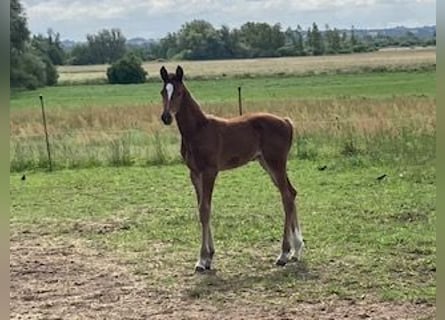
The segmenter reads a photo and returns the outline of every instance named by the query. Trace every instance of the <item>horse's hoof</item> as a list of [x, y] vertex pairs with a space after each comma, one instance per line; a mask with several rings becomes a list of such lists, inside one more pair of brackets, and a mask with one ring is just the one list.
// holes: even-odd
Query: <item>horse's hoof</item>
[[195, 273], [204, 273], [205, 271], [210, 269], [211, 268], [207, 268], [201, 265], [197, 265], [196, 267], [195, 265]]
[[276, 265], [279, 266], [285, 266], [287, 263], [288, 262], [280, 259], [279, 258], [276, 262]]

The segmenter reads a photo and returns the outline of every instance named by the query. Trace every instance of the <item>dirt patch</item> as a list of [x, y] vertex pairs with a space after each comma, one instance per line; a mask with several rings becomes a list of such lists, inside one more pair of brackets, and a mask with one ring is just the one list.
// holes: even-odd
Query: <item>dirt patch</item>
[[131, 222], [126, 219], [122, 219], [114, 218], [115, 219], [110, 219], [103, 222], [84, 222], [82, 221], [73, 223], [67, 230], [67, 232], [72, 232], [84, 234], [86, 233], [95, 234], [105, 234], [125, 230], [129, 230], [131, 227]]
[[173, 292], [157, 287], [150, 287], [150, 279], [135, 275], [125, 263], [107, 252], [100, 252], [87, 248], [85, 243], [67, 238], [55, 238], [27, 232], [11, 236], [10, 259], [10, 319], [17, 319], [241, 319], [435, 319], [435, 306], [426, 304], [403, 304], [381, 303], [366, 301], [340, 301], [336, 300], [313, 303], [304, 302], [285, 306], [288, 302], [283, 299], [283, 305], [261, 305], [236, 299], [214, 303], [201, 299], [193, 299], [177, 291]]

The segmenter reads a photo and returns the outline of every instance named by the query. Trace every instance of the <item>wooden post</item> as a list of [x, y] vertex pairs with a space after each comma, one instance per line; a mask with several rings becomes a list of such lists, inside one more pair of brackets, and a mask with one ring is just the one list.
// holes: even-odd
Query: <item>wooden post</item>
[[239, 114], [242, 115], [242, 107], [241, 92], [241, 87], [238, 87], [238, 94], [239, 110]]
[[43, 96], [41, 95], [39, 96], [41, 104], [42, 116], [44, 128], [45, 133], [47, 150], [49, 163], [49, 170], [52, 171], [52, 164], [50, 148], [48, 133], [47, 128], [45, 111], [44, 106]]

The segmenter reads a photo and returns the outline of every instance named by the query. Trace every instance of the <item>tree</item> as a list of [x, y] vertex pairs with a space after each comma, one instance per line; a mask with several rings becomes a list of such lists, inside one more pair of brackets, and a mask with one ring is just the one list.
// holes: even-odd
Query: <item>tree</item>
[[126, 39], [119, 29], [112, 29], [110, 30], [104, 29], [95, 34], [87, 34], [87, 43], [76, 45], [71, 52], [70, 64], [105, 64], [112, 63], [123, 57], [126, 52]]
[[65, 53], [63, 50], [60, 40], [60, 34], [52, 31], [52, 29], [49, 29], [47, 38], [42, 35], [34, 35], [31, 41], [31, 46], [41, 55], [47, 56], [54, 65], [63, 65], [65, 62]]
[[296, 44], [296, 51], [297, 55], [304, 55], [305, 53], [303, 38], [303, 31], [300, 25], [297, 25], [297, 27], [295, 31], [297, 41]]
[[61, 44], [60, 37], [60, 33], [56, 32], [55, 33], [52, 29], [48, 29], [48, 51], [47, 53], [51, 61], [54, 65], [63, 65], [65, 62], [66, 56]]
[[350, 38], [350, 44], [352, 52], [365, 52], [369, 50], [369, 48], [361, 41], [359, 39], [356, 35], [354, 26], [351, 27]]
[[277, 48], [277, 53], [281, 56], [295, 56], [296, 54], [296, 46], [297, 40], [295, 31], [294, 31], [289, 27], [285, 30], [284, 35], [284, 46], [278, 49]]
[[355, 35], [355, 33], [354, 26], [351, 26], [351, 30], [350, 41], [351, 47], [353, 47], [357, 45], [358, 43], [357, 39]]
[[335, 27], [333, 31], [328, 27], [330, 26], [326, 24], [325, 39], [325, 52], [331, 54], [335, 54], [340, 52], [341, 47], [341, 43], [340, 34], [339, 32]]
[[311, 46], [313, 50], [313, 55], [322, 55], [324, 52], [324, 47], [323, 42], [322, 35], [318, 28], [317, 24], [315, 22], [312, 24], [311, 39]]
[[208, 22], [204, 20], [194, 20], [185, 24], [184, 24], [178, 33], [177, 38], [178, 40], [179, 58], [183, 58], [195, 60], [200, 59], [214, 59], [221, 56], [224, 47], [221, 40], [220, 35], [214, 27]]
[[220, 40], [222, 45], [220, 58], [238, 58], [243, 56], [242, 48], [240, 44], [238, 33], [236, 30], [230, 30], [228, 26], [223, 25], [220, 30], [218, 30]]
[[126, 40], [125, 38], [119, 29], [113, 29], [109, 30], [105, 29], [100, 31], [96, 34], [87, 34], [87, 44], [90, 51], [90, 54], [93, 60], [93, 63], [97, 63], [102, 64], [115, 62], [119, 59], [125, 55], [126, 49], [125, 44]]
[[26, 20], [23, 9], [18, 0], [11, 0], [10, 5], [10, 86], [13, 88], [22, 88], [33, 89], [47, 85], [53, 85], [57, 83], [58, 74], [46, 51], [41, 51], [32, 46], [30, 39], [30, 33], [26, 24]]
[[310, 27], [309, 27], [306, 33], [306, 47], [309, 55], [313, 53], [313, 47], [312, 32]]
[[72, 49], [70, 53], [70, 57], [68, 61], [68, 64], [77, 65], [87, 65], [92, 64], [94, 63], [88, 46], [89, 45], [81, 43], [83, 44], [76, 44]]
[[240, 36], [241, 40], [249, 49], [251, 57], [261, 57], [276, 56], [278, 55], [277, 50], [285, 45], [285, 36], [281, 30], [281, 24], [276, 24], [272, 26], [266, 23], [246, 22], [240, 29]]
[[171, 58], [179, 52], [178, 46], [178, 42], [176, 33], [171, 33], [169, 32], [164, 38], [160, 39], [160, 41], [152, 46], [152, 51], [154, 55], [155, 56], [159, 58], [169, 59]]
[[23, 9], [19, 1], [20, 0], [11, 0], [10, 3], [10, 46], [11, 56], [16, 54], [20, 54], [24, 52], [26, 43], [28, 41], [30, 33], [27, 27], [26, 17], [24, 15]]

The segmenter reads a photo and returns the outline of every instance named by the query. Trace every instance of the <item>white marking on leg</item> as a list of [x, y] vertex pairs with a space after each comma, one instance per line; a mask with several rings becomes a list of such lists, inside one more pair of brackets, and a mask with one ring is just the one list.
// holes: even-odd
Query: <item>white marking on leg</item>
[[166, 88], [168, 100], [170, 101], [174, 90], [174, 87], [171, 83], [167, 83], [165, 88]]
[[298, 229], [296, 228], [290, 232], [290, 241], [291, 245], [295, 251], [295, 252], [297, 259], [299, 259], [301, 254], [301, 252], [304, 246], [304, 243], [302, 235]]
[[197, 269], [205, 270], [206, 268], [206, 263], [207, 263], [206, 259], [199, 258], [195, 266], [196, 270]]
[[[195, 271], [196, 269], [205, 270], [210, 269], [212, 261], [211, 257], [207, 257], [203, 258], [201, 255], [201, 251], [197, 262], [195, 266]], [[203, 243], [206, 250], [206, 255], [210, 255], [210, 234], [209, 232], [210, 230], [208, 225], [205, 229], [205, 231], [203, 234]]]
[[291, 253], [292, 252], [288, 252], [286, 253], [282, 251], [278, 258], [277, 259], [277, 263], [280, 262], [283, 264], [286, 264], [289, 260]]

